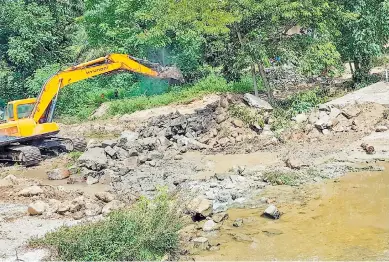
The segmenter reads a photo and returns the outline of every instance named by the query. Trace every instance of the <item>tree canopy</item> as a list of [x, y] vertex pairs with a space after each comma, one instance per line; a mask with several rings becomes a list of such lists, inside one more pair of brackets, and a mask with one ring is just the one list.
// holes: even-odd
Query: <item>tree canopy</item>
[[[234, 81], [249, 73], [261, 79], [266, 85], [264, 70], [269, 64], [270, 59], [277, 58], [280, 63], [293, 65], [304, 74], [312, 76], [318, 75], [335, 76], [345, 63], [353, 64], [354, 81], [363, 81], [367, 77], [374, 58], [384, 52], [389, 39], [389, 0], [212, 0], [66, 0], [62, 1], [46, 0], [0, 0], [0, 97], [5, 100], [20, 98], [28, 94], [33, 95], [42, 78], [40, 72], [52, 73], [65, 65], [86, 61], [111, 52], [122, 52], [163, 64], [175, 64], [182, 70], [188, 82], [193, 82], [205, 77], [211, 73], [219, 74], [229, 81]], [[132, 77], [110, 77], [110, 82], [121, 83], [118, 85], [131, 87], [137, 80]], [[102, 86], [108, 83], [100, 78], [94, 85]], [[296, 27], [302, 29], [296, 34], [290, 34], [289, 30]], [[29, 87], [33, 83], [34, 88]]]

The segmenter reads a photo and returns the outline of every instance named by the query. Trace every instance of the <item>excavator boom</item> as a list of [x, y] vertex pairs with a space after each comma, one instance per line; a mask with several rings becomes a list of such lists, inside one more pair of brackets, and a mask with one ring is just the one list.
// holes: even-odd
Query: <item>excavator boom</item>
[[179, 74], [179, 78], [176, 74], [171, 74], [171, 77], [145, 66], [126, 55], [122, 54], [110, 54], [110, 55], [71, 67], [60, 72], [54, 75], [46, 82], [41, 91], [31, 116], [37, 124], [38, 123], [51, 103], [58, 93], [61, 88], [73, 83], [106, 73], [118, 70], [125, 70], [156, 78], [176, 78], [176, 80], [182, 80], [182, 75]]

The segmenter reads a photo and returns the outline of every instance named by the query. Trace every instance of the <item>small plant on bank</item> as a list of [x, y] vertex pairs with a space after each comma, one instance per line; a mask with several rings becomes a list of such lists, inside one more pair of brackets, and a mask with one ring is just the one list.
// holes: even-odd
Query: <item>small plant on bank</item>
[[287, 185], [294, 186], [299, 185], [299, 176], [298, 174], [293, 172], [275, 171], [268, 171], [264, 173], [264, 181], [272, 184], [273, 185]]
[[239, 119], [249, 126], [257, 125], [263, 128], [264, 126], [264, 121], [262, 117], [259, 113], [255, 112], [244, 106], [238, 105], [233, 105], [229, 107], [229, 112], [232, 117]]
[[132, 209], [116, 211], [110, 214], [108, 218], [98, 222], [90, 224], [85, 224], [72, 227], [63, 227], [56, 231], [48, 234], [43, 238], [31, 240], [30, 245], [34, 247], [44, 247], [55, 248], [57, 255], [55, 258], [60, 260], [93, 261], [112, 261], [135, 260], [139, 261], [152, 260], [159, 260], [167, 254], [171, 257], [175, 257], [179, 248], [179, 237], [178, 232], [181, 228], [181, 219], [177, 210], [175, 201], [168, 195], [166, 190], [160, 190], [159, 194], [152, 201], [142, 197]]

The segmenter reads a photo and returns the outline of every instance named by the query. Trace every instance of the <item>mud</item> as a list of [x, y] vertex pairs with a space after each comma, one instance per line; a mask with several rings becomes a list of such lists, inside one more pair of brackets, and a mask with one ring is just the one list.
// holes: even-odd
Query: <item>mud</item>
[[[285, 187], [281, 190], [274, 188], [265, 191], [261, 196], [273, 196], [283, 214], [280, 220], [270, 220], [261, 216], [262, 209], [234, 209], [228, 211], [229, 220], [225, 222], [219, 234], [211, 239], [215, 242], [220, 243], [220, 251], [205, 251], [196, 256], [196, 260], [337, 260], [389, 260], [388, 248], [389, 238], [389, 174], [388, 163], [384, 172], [361, 172], [348, 174], [338, 180], [328, 181], [323, 185], [305, 186], [297, 193], [294, 189]], [[249, 242], [239, 242], [233, 239], [233, 235], [237, 233], [248, 235], [253, 240]], [[232, 227], [232, 222], [238, 218], [243, 218], [244, 222], [243, 226], [239, 228]]]

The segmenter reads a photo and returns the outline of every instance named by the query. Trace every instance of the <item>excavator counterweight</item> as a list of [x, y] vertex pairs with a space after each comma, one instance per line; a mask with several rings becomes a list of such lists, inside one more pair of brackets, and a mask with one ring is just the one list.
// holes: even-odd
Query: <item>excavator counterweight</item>
[[5, 123], [0, 124], [0, 160], [6, 161], [19, 162], [27, 166], [36, 164], [41, 161], [41, 153], [45, 153], [49, 151], [57, 153], [61, 151], [84, 150], [86, 146], [85, 142], [78, 139], [63, 138], [56, 136], [60, 130], [58, 124], [52, 121], [58, 95], [61, 89], [68, 85], [103, 74], [116, 71], [128, 71], [155, 78], [174, 80], [179, 82], [183, 82], [183, 77], [180, 71], [174, 67], [163, 67], [157, 64], [137, 59], [125, 54], [112, 54], [68, 68], [57, 73], [47, 80], [43, 86], [38, 97], [19, 100], [9, 102], [5, 111]]

